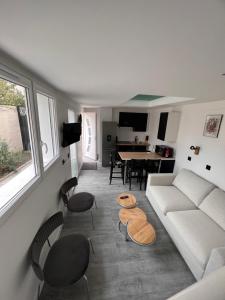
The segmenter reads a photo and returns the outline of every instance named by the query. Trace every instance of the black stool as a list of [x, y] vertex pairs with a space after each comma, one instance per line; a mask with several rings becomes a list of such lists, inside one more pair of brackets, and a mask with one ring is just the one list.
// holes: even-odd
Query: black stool
[[60, 190], [60, 193], [65, 205], [66, 205], [68, 210], [72, 212], [83, 212], [89, 210], [90, 210], [93, 230], [94, 228], [93, 216], [91, 208], [95, 202], [95, 207], [97, 207], [94, 195], [90, 193], [86, 192], [75, 193], [75, 194], [70, 195], [71, 190], [73, 189], [73, 193], [78, 183], [76, 176], [67, 181], [63, 184]]
[[145, 160], [138, 160], [132, 159], [127, 162], [127, 177], [129, 181], [129, 190], [131, 190], [131, 186], [132, 180], [134, 178], [138, 179], [137, 180], [138, 183], [139, 181], [140, 191], [142, 187], [143, 176], [143, 172]]
[[[110, 173], [109, 182], [111, 185], [112, 179], [122, 179], [124, 185], [124, 174], [125, 166], [124, 162], [120, 159], [118, 154], [117, 151], [112, 151], [110, 155]], [[113, 176], [115, 173], [116, 175], [117, 176]], [[118, 173], [120, 176], [117, 175]]]
[[[71, 286], [83, 277], [85, 280], [88, 299], [89, 299], [88, 281], [85, 273], [87, 269], [89, 262], [90, 248], [88, 240], [82, 234], [74, 234], [65, 236], [59, 239], [51, 246], [49, 241], [49, 237], [56, 228], [63, 224], [63, 216], [62, 212], [58, 212], [48, 219], [40, 228], [35, 236], [30, 249], [31, 253], [32, 266], [35, 273], [38, 278], [43, 281], [51, 287], [60, 288]], [[50, 249], [42, 269], [40, 259], [42, 249], [47, 241]], [[39, 297], [40, 295], [40, 286], [39, 288]]]

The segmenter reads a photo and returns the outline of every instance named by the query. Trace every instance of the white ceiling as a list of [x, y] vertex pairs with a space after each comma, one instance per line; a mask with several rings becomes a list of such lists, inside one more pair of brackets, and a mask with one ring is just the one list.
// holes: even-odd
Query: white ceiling
[[151, 94], [192, 98], [205, 101], [225, 99], [225, 78], [220, 75], [225, 72], [225, 0], [88, 0], [0, 0], [0, 47], [26, 65], [58, 88], [72, 96], [75, 101], [89, 105], [117, 106], [122, 105], [137, 94]]

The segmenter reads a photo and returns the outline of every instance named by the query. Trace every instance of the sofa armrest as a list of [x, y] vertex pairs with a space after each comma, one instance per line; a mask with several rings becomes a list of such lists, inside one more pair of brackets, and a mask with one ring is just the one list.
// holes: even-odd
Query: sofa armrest
[[204, 272], [204, 277], [206, 276], [217, 269], [221, 268], [221, 267], [225, 266], [225, 247], [218, 247], [220, 248], [216, 248], [211, 251], [210, 257], [206, 266], [205, 273]]
[[148, 179], [147, 186], [167, 186], [172, 185], [172, 183], [176, 175], [171, 173], [165, 173], [161, 174], [150, 174], [148, 175]]
[[170, 298], [167, 300], [192, 300], [196, 299], [201, 300], [224, 300], [225, 298], [225, 286], [224, 282], [225, 274], [225, 267], [223, 267], [213, 272], [212, 273], [196, 283], [187, 288]]

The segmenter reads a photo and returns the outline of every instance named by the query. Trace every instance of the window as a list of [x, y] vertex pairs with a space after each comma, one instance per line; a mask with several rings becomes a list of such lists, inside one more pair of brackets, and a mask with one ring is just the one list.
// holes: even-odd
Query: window
[[55, 101], [55, 100], [47, 96], [40, 93], [37, 93], [37, 98], [38, 112], [40, 131], [42, 152], [43, 162], [44, 167], [47, 167], [54, 159], [58, 154], [58, 139], [57, 132], [58, 132], [56, 124]]
[[31, 120], [31, 102], [30, 98], [31, 92], [29, 85], [28, 86], [16, 83], [9, 80], [2, 76], [0, 79], [0, 208], [3, 209], [8, 205], [10, 200], [27, 186], [37, 175], [37, 166], [35, 156], [33, 137], [33, 128]]

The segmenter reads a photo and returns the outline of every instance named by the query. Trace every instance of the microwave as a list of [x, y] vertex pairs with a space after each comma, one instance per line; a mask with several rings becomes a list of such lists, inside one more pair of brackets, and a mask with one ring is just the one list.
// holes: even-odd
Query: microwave
[[170, 147], [165, 145], [156, 145], [155, 148], [155, 152], [159, 154], [160, 156], [168, 158], [173, 157], [173, 148]]

